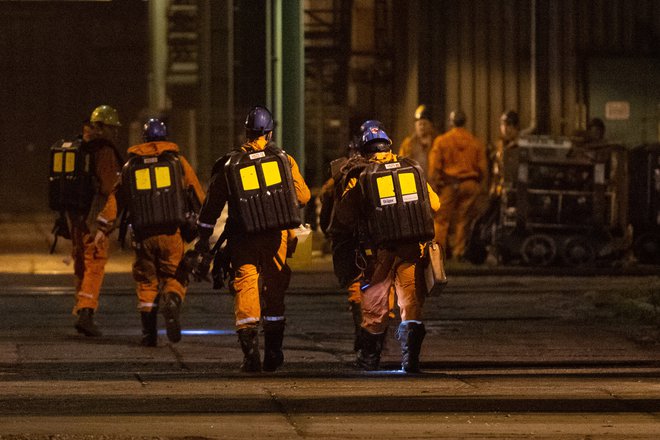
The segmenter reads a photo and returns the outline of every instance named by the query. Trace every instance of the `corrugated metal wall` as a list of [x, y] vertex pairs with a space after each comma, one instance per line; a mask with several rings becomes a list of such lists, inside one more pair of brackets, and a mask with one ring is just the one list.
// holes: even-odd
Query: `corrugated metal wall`
[[[433, 104], [436, 111], [436, 122], [440, 129], [446, 129], [446, 117], [452, 109], [460, 106], [468, 114], [468, 127], [485, 141], [492, 142], [498, 137], [498, 116], [507, 108], [519, 111], [523, 128], [531, 124], [531, 72], [532, 10], [536, 10], [536, 36], [537, 132], [566, 136], [584, 124], [587, 118], [587, 64], [590, 56], [635, 56], [660, 57], [660, 2], [653, 0], [469, 0], [456, 1], [419, 0], [426, 19], [418, 25], [428, 27], [421, 34], [427, 33], [431, 36], [420, 44], [418, 56], [422, 59], [430, 57], [430, 62], [420, 62], [419, 84], [419, 101]], [[414, 109], [408, 103], [397, 119], [397, 126], [408, 123]]]

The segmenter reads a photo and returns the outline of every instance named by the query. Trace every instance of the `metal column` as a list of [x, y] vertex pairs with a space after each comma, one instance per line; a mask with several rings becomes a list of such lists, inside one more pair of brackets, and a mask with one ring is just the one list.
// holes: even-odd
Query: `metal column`
[[303, 5], [302, 1], [270, 0], [268, 4], [267, 20], [272, 20], [272, 24], [267, 22], [269, 43], [266, 50], [266, 56], [271, 62], [267, 64], [267, 100], [276, 120], [276, 130], [275, 135], [278, 143], [294, 157], [303, 172], [305, 165], [304, 130], [304, 58]]

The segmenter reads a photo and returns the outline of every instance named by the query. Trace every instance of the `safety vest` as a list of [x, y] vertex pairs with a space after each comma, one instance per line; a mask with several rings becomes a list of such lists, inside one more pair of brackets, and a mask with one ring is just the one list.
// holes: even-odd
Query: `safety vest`
[[83, 146], [82, 139], [78, 138], [73, 141], [60, 140], [53, 145], [50, 150], [49, 199], [49, 206], [52, 210], [86, 215], [89, 211], [96, 191], [97, 183], [94, 170], [93, 153]]
[[415, 161], [407, 158], [403, 158], [399, 161], [387, 163], [371, 163], [361, 172], [359, 180], [365, 207], [366, 227], [370, 240], [377, 246], [399, 242], [426, 241], [434, 238], [434, 229], [426, 180], [423, 171]]
[[127, 161], [122, 170], [121, 182], [124, 198], [127, 202], [131, 225], [136, 232], [143, 234], [150, 231], [162, 231], [168, 228], [175, 229], [185, 223], [187, 210], [186, 193], [184, 187], [183, 170], [178, 156], [175, 152], [167, 151], [157, 156], [146, 156], [134, 155]]
[[277, 147], [267, 145], [265, 149], [260, 151], [249, 151], [237, 150], [230, 153], [224, 167], [229, 191], [229, 198], [230, 216], [238, 219], [243, 231], [250, 233], [294, 228], [300, 225], [302, 221], [291, 171], [291, 166], [286, 153]]

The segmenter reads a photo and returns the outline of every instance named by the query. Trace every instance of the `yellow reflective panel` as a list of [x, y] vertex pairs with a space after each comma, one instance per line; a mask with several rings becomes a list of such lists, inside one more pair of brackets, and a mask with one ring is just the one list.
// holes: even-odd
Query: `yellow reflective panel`
[[66, 154], [65, 152], [65, 169], [64, 171], [68, 173], [74, 171], [75, 169], [75, 153], [71, 152], [67, 152]]
[[414, 173], [399, 173], [398, 175], [402, 194], [404, 195], [413, 194], [417, 194], [417, 190]]
[[393, 180], [391, 175], [385, 175], [387, 176], [377, 177], [377, 186], [379, 197], [381, 199], [395, 196]]
[[243, 186], [243, 190], [248, 191], [252, 190], [259, 189], [259, 184], [255, 166], [251, 165], [240, 170], [240, 174], [241, 180]]
[[141, 190], [147, 190], [151, 189], [151, 181], [150, 177], [149, 168], [142, 168], [144, 169], [139, 169], [135, 171], [136, 189]]
[[53, 160], [53, 172], [62, 172], [63, 162], [63, 157], [62, 159], [63, 153], [61, 152], [56, 152], [58, 153], [54, 153]]
[[171, 186], [171, 180], [170, 171], [169, 167], [165, 167], [161, 166], [162, 167], [155, 167], [155, 172], [156, 188], [162, 188]]
[[281, 183], [282, 179], [277, 161], [270, 161], [268, 162], [262, 162], [261, 164], [264, 176], [266, 186], [270, 186]]

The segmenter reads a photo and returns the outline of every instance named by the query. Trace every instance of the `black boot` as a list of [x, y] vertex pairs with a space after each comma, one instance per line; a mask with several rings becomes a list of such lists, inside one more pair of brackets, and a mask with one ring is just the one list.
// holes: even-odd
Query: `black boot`
[[356, 353], [359, 349], [360, 337], [360, 332], [362, 319], [361, 304], [354, 302], [349, 302], [349, 308], [351, 312], [353, 320], [354, 326], [354, 346], [353, 348]]
[[141, 312], [142, 330], [142, 336], [141, 345], [149, 347], [153, 347], [157, 346], [158, 337], [157, 330], [157, 314], [158, 310], [155, 306], [151, 311], [147, 312]]
[[415, 322], [408, 322], [406, 323], [401, 323], [398, 329], [397, 337], [401, 343], [402, 355], [402, 369], [409, 373], [416, 373], [420, 372], [419, 363], [419, 358], [422, 342], [426, 334], [426, 332], [424, 324]]
[[101, 331], [97, 327], [93, 320], [94, 310], [91, 308], [83, 308], [78, 311], [78, 319], [75, 325], [76, 330], [80, 333], [84, 334], [89, 337], [97, 337], [102, 335]]
[[359, 348], [357, 352], [357, 365], [365, 370], [369, 371], [378, 370], [381, 353], [386, 332], [379, 334], [373, 334], [361, 327], [360, 332]]
[[258, 340], [258, 333], [256, 328], [246, 328], [238, 330], [238, 337], [241, 348], [244, 354], [243, 362], [240, 368], [243, 372], [261, 372], [261, 365]]
[[181, 341], [181, 328], [179, 318], [182, 299], [178, 294], [172, 292], [164, 293], [161, 301], [160, 308], [162, 309], [162, 313], [165, 319], [166, 330], [167, 336], [170, 341], [175, 343]]
[[282, 365], [284, 358], [282, 350], [283, 334], [285, 326], [285, 321], [277, 321], [275, 322], [265, 322], [263, 326], [265, 343], [263, 366], [264, 371], [272, 372]]

